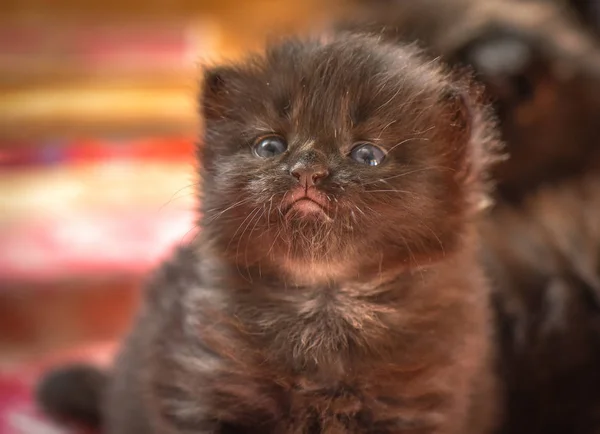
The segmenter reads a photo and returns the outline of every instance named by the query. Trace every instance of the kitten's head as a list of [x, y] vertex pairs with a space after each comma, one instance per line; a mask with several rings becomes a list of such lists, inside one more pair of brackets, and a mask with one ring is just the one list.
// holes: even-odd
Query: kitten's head
[[264, 55], [252, 57], [241, 63], [206, 70], [201, 104], [206, 130], [200, 155], [203, 184], [203, 229], [223, 253], [243, 266], [289, 265], [306, 270], [323, 267], [330, 271], [363, 268], [392, 261], [413, 264], [451, 253], [459, 243], [468, 216], [481, 198], [484, 169], [494, 137], [485, 135], [487, 125], [467, 86], [453, 82], [436, 62], [425, 60], [411, 48], [392, 46], [366, 36], [342, 34], [325, 41], [289, 41], [269, 47]]

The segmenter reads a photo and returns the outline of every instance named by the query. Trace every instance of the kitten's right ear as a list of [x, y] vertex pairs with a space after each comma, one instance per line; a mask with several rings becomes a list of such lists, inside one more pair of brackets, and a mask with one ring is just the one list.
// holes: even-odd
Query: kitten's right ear
[[205, 120], [217, 120], [226, 117], [230, 106], [229, 102], [231, 81], [235, 73], [231, 68], [221, 66], [217, 67], [204, 68], [201, 98], [200, 103], [202, 114]]

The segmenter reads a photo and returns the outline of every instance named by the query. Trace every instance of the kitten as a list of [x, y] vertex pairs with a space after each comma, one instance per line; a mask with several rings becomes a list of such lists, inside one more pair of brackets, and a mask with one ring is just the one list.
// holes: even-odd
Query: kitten
[[199, 150], [202, 204], [199, 239], [181, 250], [152, 277], [139, 317], [118, 359], [106, 396], [105, 428], [109, 434], [142, 433], [405, 433], [475, 434], [491, 432], [495, 418], [495, 386], [488, 286], [479, 263], [476, 223], [487, 190], [486, 167], [495, 160], [498, 144], [487, 111], [478, 104], [478, 90], [452, 79], [439, 63], [423, 57], [412, 47], [382, 43], [376, 38], [342, 33], [325, 40], [285, 41], [241, 63], [206, 70], [201, 104], [206, 130]]

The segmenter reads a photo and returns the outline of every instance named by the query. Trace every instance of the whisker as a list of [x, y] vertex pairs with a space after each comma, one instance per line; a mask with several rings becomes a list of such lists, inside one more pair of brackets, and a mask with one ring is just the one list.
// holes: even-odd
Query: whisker
[[278, 206], [278, 209], [281, 216], [283, 216], [282, 204], [285, 202], [285, 199], [289, 191], [286, 191], [283, 196]]
[[379, 213], [377, 212], [372, 208], [367, 205], [364, 206], [370, 210], [370, 211], [376, 215], [379, 215]]
[[[235, 258], [236, 258], [236, 267], [240, 275], [245, 278], [240, 269], [239, 268], [239, 259], [238, 261], [239, 253], [239, 249], [244, 235], [246, 231], [252, 223], [254, 219], [259, 213], [262, 208], [257, 208], [250, 214], [252, 217], [245, 226], [243, 230], [238, 239]], [[252, 283], [252, 279], [250, 275], [248, 282]], [[247, 262], [246, 264], [246, 270], [248, 267]]]
[[389, 192], [402, 193], [415, 195], [415, 193], [410, 191], [403, 190], [397, 189], [388, 189], [384, 190], [369, 190], [366, 192], [370, 193], [385, 192]]
[[270, 198], [269, 201], [269, 208], [267, 218], [267, 227], [269, 230], [270, 226], [271, 214], [272, 211], [273, 199], [275, 195], [274, 193]]
[[359, 205], [355, 205], [356, 210], [360, 212], [363, 216], [366, 216], [364, 212], [364, 211], [361, 210], [358, 206]]
[[269, 256], [271, 252], [274, 247], [274, 246], [278, 240], [280, 233], [281, 235], [282, 227], [280, 227], [278, 231], [277, 231], [272, 244], [271, 245], [267, 253], [267, 256]]
[[212, 222], [223, 215], [225, 213], [251, 200], [250, 198], [245, 198], [235, 203], [224, 210], [213, 216], [207, 220], [207, 224]]
[[[179, 244], [185, 244], [184, 239], [193, 231], [200, 228], [200, 226], [198, 225], [193, 225], [181, 238]], [[190, 241], [194, 241], [196, 237], [200, 231], [196, 231], [198, 232], [194, 235], [194, 238]]]
[[371, 182], [365, 183], [362, 185], [369, 185], [377, 182], [386, 181], [388, 180], [397, 178], [424, 171], [437, 169], [446, 170], [450, 170], [454, 171], [454, 169], [448, 167], [438, 166], [428, 166], [430, 167], [421, 168], [413, 170], [392, 176], [376, 180]]
[[161, 206], [158, 211], [160, 212], [161, 211], [168, 205], [176, 199], [179, 199], [178, 197], [176, 198], [176, 197], [180, 192], [184, 190], [192, 187], [196, 187], [200, 185], [199, 183], [194, 183], [189, 185], [188, 185], [179, 189], [174, 193], [173, 194], [167, 202], [162, 205]]
[[237, 234], [246, 221], [257, 211], [261, 208], [255, 208], [250, 212], [240, 224], [232, 236], [229, 243], [226, 248], [228, 251], [231, 244], [235, 238]]
[[[253, 233], [256, 229], [256, 227], [266, 212], [265, 204], [263, 204], [262, 211], [262, 212], [258, 218], [256, 218], [256, 221], [249, 234], [249, 238], [251, 238]], [[246, 266], [246, 270], [250, 269], [249, 268], [248, 257], [248, 247], [249, 243], [247, 241], [246, 244], [244, 254], [244, 258]], [[251, 281], [253, 281], [252, 280], [251, 276], [249, 276]]]
[[388, 150], [386, 151], [389, 153], [395, 149], [397, 147], [410, 142], [413, 141], [418, 140], [429, 141], [429, 138], [425, 137], [410, 137], [412, 138], [408, 138], [398, 143], [393, 146]]

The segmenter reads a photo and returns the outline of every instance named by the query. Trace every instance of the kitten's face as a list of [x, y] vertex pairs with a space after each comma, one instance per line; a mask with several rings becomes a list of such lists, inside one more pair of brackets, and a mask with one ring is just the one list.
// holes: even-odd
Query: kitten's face
[[276, 47], [263, 58], [257, 58], [238, 68], [220, 68], [207, 74], [204, 101], [206, 133], [202, 157], [204, 183], [203, 224], [229, 256], [247, 266], [269, 260], [315, 265], [366, 264], [392, 258], [410, 263], [451, 250], [462, 229], [462, 215], [467, 194], [461, 176], [468, 165], [468, 122], [462, 99], [455, 97], [446, 79], [433, 64], [425, 64], [412, 54], [397, 48], [379, 47], [371, 39], [352, 38], [346, 41], [335, 41], [327, 45], [291, 43]]

